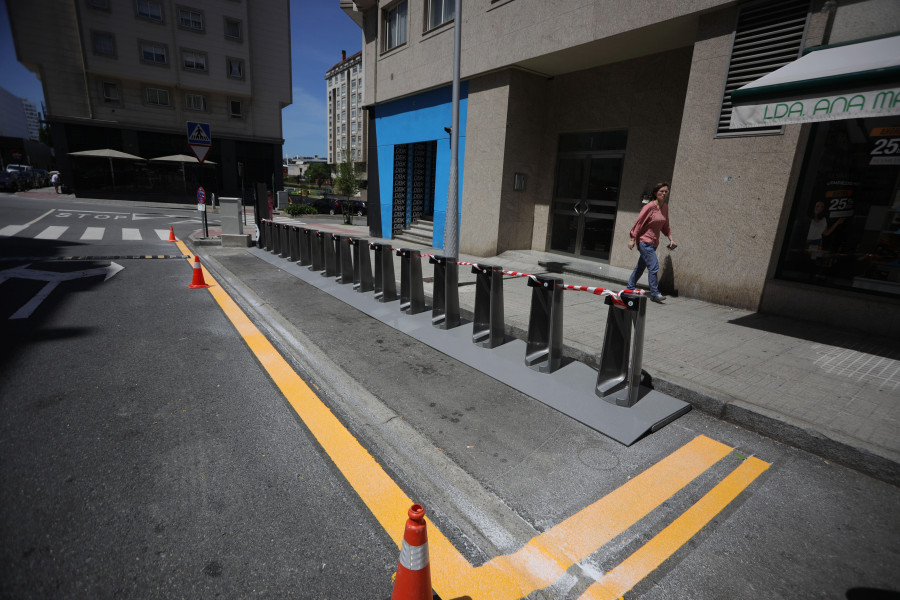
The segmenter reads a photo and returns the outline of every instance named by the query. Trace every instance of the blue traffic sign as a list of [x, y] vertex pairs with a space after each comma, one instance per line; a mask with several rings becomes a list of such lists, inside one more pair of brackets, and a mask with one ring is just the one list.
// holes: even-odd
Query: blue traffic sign
[[205, 203], [206, 195], [205, 191], [203, 187], [199, 187], [196, 195], [198, 204], [203, 204]]
[[211, 146], [211, 134], [210, 125], [206, 123], [192, 122], [187, 122], [188, 145]]

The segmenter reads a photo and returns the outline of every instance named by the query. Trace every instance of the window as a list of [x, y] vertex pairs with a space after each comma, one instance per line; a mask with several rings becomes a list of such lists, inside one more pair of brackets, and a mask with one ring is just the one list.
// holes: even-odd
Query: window
[[342, 96], [346, 94], [346, 83], [343, 83], [341, 89], [341, 94]]
[[383, 29], [384, 49], [386, 51], [406, 43], [407, 39], [407, 1], [403, 0], [392, 8], [384, 11]]
[[116, 104], [120, 103], [118, 87], [117, 84], [109, 82], [103, 82], [103, 97], [105, 103]]
[[242, 109], [242, 105], [241, 101], [235, 100], [230, 100], [230, 111], [231, 117], [236, 118], [240, 118], [243, 116]]
[[165, 46], [157, 44], [144, 42], [140, 44], [142, 62], [164, 65], [167, 64], [167, 52]]
[[190, 110], [201, 111], [205, 111], [206, 109], [205, 96], [197, 94], [193, 94], [187, 93], [185, 97], [186, 108]]
[[226, 38], [240, 40], [242, 36], [242, 32], [241, 21], [225, 17], [225, 24], [224, 33]]
[[776, 277], [816, 286], [881, 294], [900, 298], [900, 255], [898, 241], [900, 237], [900, 136], [900, 117], [888, 117], [827, 121], [813, 124], [806, 149], [806, 161], [799, 179]]
[[111, 33], [99, 32], [92, 32], [92, 44], [94, 53], [99, 55], [110, 56], [116, 56], [115, 39]]
[[243, 60], [231, 58], [227, 58], [227, 74], [229, 78], [243, 79]]
[[179, 8], [179, 25], [184, 28], [200, 31], [204, 30], [202, 12], [191, 9]]
[[182, 63], [185, 70], [200, 71], [207, 71], [207, 60], [206, 53], [191, 51], [182, 51], [183, 61]]
[[155, 88], [147, 88], [147, 100], [148, 104], [162, 106], [169, 106], [169, 93], [167, 90]]
[[137, 4], [137, 12], [138, 16], [144, 18], [156, 21], [162, 22], [163, 18], [162, 14], [162, 6], [160, 2], [153, 0], [136, 0]]
[[431, 30], [453, 19], [454, 17], [454, 0], [428, 0], [428, 4], [427, 23], [426, 30]]
[[109, 0], [89, 0], [89, 7], [95, 8], [109, 10]]
[[802, 49], [807, 27], [810, 0], [780, 0], [776, 2], [749, 4], [741, 8], [738, 16], [716, 134], [722, 136], [754, 135], [780, 133], [784, 130], [782, 126], [776, 126], [730, 130], [730, 122], [732, 109], [731, 94], [734, 90], [776, 70], [798, 58]]

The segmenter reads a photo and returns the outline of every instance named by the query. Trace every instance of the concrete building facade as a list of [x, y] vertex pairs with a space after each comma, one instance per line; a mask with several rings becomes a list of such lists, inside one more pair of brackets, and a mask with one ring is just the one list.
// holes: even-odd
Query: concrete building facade
[[[185, 5], [171, 0], [77, 0], [63, 3], [50, 0], [7, 3], [18, 60], [41, 79], [58, 162], [65, 180], [73, 184], [77, 192], [91, 190], [92, 195], [109, 189], [101, 171], [87, 159], [70, 157], [69, 152], [110, 148], [141, 157], [143, 161], [117, 161], [116, 191], [142, 195], [161, 194], [170, 197], [180, 191], [190, 198], [196, 185], [201, 183], [221, 195], [239, 195], [243, 186], [262, 181], [270, 187], [281, 187], [282, 108], [291, 103], [290, 35], [290, 6], [288, 0], [197, 0]], [[187, 122], [209, 123], [213, 143], [207, 157], [216, 166], [192, 167], [188, 190], [170, 186], [184, 177], [179, 165], [162, 165], [149, 159], [189, 152]]]
[[[631, 269], [638, 256], [627, 248], [628, 234], [651, 188], [658, 181], [671, 181], [670, 216], [678, 250], [659, 253], [670, 291], [716, 303], [886, 333], [884, 315], [894, 315], [887, 330], [900, 334], [900, 270], [893, 266], [900, 249], [894, 239], [882, 239], [900, 210], [897, 163], [871, 168], [864, 153], [900, 124], [896, 116], [737, 130], [729, 126], [731, 91], [799, 58], [804, 50], [900, 33], [900, 4], [886, 0], [827, 0], [655, 2], [651, 0], [546, 1], [538, 0], [462, 0], [461, 53], [459, 249], [464, 253], [489, 256], [515, 249], [534, 249]], [[391, 238], [421, 214], [434, 219], [434, 247], [443, 248], [449, 157], [450, 94], [455, 20], [452, 0], [342, 0], [339, 5], [363, 28], [366, 102], [369, 115], [369, 220], [372, 234]], [[818, 252], [809, 250], [805, 236], [816, 201], [853, 194], [837, 185], [866, 195], [846, 217], [828, 216], [834, 234]], [[843, 140], [845, 153], [826, 150], [831, 139]], [[854, 163], [840, 157], [859, 154]]]
[[367, 177], [366, 173], [368, 136], [368, 122], [363, 105], [365, 82], [362, 51], [348, 57], [346, 51], [342, 51], [341, 61], [330, 68], [325, 74], [328, 111], [327, 118], [327, 139], [328, 143], [327, 160], [332, 172], [336, 172], [337, 166], [348, 159], [358, 165], [362, 190], [360, 191], [363, 201], [366, 197]]

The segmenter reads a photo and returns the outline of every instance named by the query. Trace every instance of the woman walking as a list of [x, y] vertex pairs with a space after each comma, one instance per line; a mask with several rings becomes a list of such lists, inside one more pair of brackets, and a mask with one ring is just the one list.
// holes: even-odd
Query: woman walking
[[669, 240], [668, 248], [673, 249], [677, 247], [672, 236], [669, 224], [667, 199], [669, 194], [669, 185], [666, 181], [654, 186], [650, 202], [643, 207], [635, 224], [630, 232], [629, 249], [634, 249], [636, 242], [640, 255], [637, 264], [629, 279], [628, 288], [633, 290], [643, 273], [647, 268], [652, 302], [662, 302], [667, 298], [660, 293], [658, 287], [658, 278], [659, 264], [656, 254], [656, 249], [659, 245], [660, 233], [665, 234]]

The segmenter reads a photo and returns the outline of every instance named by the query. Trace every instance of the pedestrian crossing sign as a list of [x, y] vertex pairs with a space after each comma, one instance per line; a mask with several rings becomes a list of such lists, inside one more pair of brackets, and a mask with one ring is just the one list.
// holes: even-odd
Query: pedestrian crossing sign
[[203, 163], [208, 153], [211, 146], [211, 134], [210, 125], [206, 123], [192, 122], [187, 122], [187, 127], [188, 143], [191, 150], [197, 159], [199, 163]]
[[196, 145], [211, 146], [211, 138], [210, 125], [206, 123], [192, 122], [187, 122], [188, 142], [191, 145]]

